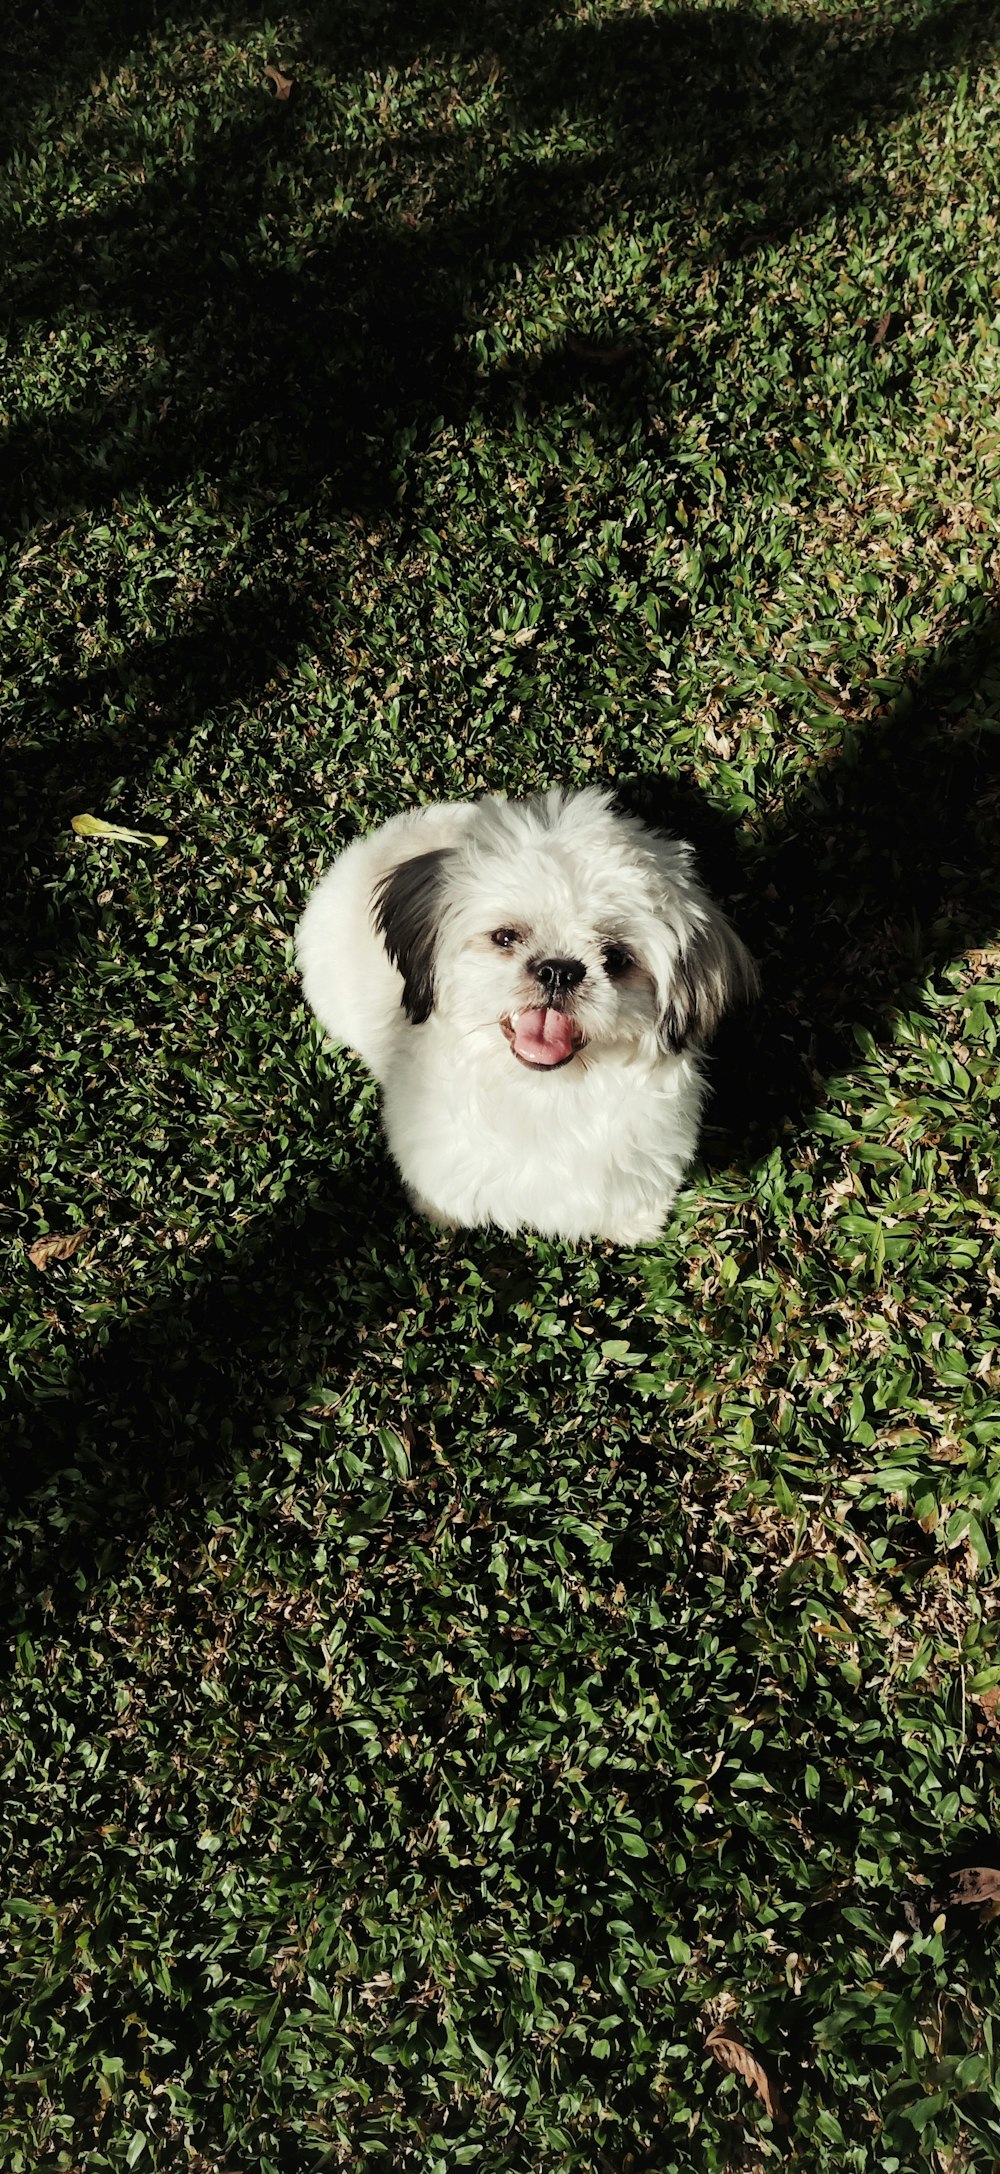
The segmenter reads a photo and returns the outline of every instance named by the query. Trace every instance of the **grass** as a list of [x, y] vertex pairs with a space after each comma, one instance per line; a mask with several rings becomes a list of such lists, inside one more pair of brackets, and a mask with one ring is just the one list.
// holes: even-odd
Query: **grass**
[[[996, 1931], [986, 1910], [943, 1905], [955, 1867], [998, 1860], [997, 1120], [1000, 388], [997, 8], [971, 0], [735, 6], [341, 1], [266, 23], [225, 9], [49, 3], [16, 8], [6, 56], [2, 673], [7, 730], [2, 944], [12, 995], [0, 1032], [9, 1103], [4, 1582], [3, 2170], [297, 2174], [342, 2165], [613, 2174], [797, 2164], [816, 2174], [998, 2166]], [[432, 1232], [411, 1219], [381, 1145], [373, 1088], [305, 1019], [288, 938], [313, 877], [342, 841], [416, 799], [556, 780], [610, 779], [690, 835], [764, 967], [765, 1002], [720, 1048], [706, 1151], [664, 1244], [648, 1255]], [[788, 2125], [705, 2048], [720, 2019], [781, 2079]], [[164, 848], [78, 840], [70, 817], [85, 810], [168, 838]], [[44, 1268], [27, 1255], [46, 1232], [81, 1242]]]

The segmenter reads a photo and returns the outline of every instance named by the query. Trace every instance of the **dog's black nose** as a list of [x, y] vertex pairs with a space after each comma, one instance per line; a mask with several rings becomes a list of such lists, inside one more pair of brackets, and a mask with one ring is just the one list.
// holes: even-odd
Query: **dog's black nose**
[[551, 958], [541, 961], [535, 968], [536, 978], [548, 994], [552, 996], [564, 994], [576, 988], [585, 977], [586, 969], [584, 963], [572, 958]]

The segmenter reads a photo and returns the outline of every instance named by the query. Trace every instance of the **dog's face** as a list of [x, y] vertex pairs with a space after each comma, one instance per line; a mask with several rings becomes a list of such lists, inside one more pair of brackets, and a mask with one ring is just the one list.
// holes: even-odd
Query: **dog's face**
[[616, 812], [608, 794], [592, 789], [573, 794], [556, 790], [522, 803], [488, 800], [477, 806], [462, 845], [418, 856], [399, 865], [382, 884], [374, 902], [376, 923], [403, 978], [403, 1006], [416, 1025], [436, 1010], [458, 1036], [501, 1036], [513, 1060], [536, 1073], [549, 1073], [609, 1051], [678, 1051], [709, 1038], [731, 998], [752, 993], [756, 974], [744, 948], [700, 887], [688, 847]]

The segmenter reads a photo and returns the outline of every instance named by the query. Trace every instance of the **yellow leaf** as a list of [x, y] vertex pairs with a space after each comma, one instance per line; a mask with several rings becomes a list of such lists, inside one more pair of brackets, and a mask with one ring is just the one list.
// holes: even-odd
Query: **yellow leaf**
[[105, 838], [127, 843], [142, 843], [163, 848], [168, 842], [167, 835], [150, 833], [113, 824], [90, 814], [82, 814], [71, 818], [72, 828], [78, 836], [86, 838]]

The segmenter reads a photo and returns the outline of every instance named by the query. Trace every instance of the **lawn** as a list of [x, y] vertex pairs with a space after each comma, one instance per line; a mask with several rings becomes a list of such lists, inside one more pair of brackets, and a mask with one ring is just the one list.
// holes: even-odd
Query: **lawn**
[[[273, 20], [181, 0], [16, 0], [5, 41], [0, 659], [7, 741], [1, 851], [6, 1115], [2, 1657], [1, 2174], [302, 2174], [348, 2166], [429, 2174], [697, 2174], [791, 2162], [812, 2174], [1000, 2165], [998, 1908], [965, 1897], [1000, 1892], [1000, 1329], [997, 1310], [1000, 729], [1000, 8], [973, 0], [658, 5], [649, 0], [328, 0]], [[646, 1253], [432, 1230], [413, 1219], [382, 1146], [374, 1087], [306, 1018], [289, 940], [311, 882], [342, 842], [417, 800], [560, 781], [605, 781], [687, 835], [762, 965], [762, 1004], [720, 1040], [704, 1152], [663, 1243]], [[81, 813], [150, 834], [131, 844], [73, 833]]]

